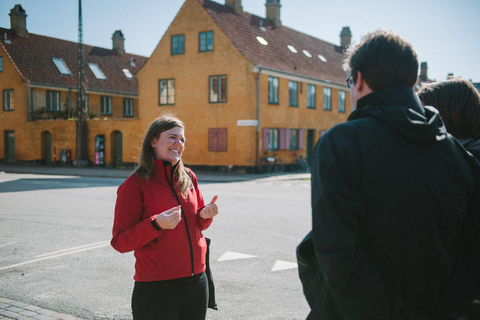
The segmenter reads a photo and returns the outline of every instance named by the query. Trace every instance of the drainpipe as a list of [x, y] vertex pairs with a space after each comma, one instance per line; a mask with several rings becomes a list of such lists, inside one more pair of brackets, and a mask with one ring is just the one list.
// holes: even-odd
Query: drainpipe
[[260, 142], [259, 144], [260, 136], [260, 76], [262, 69], [260, 67], [257, 76], [257, 118], [256, 145], [256, 160], [257, 168], [258, 170], [259, 162], [259, 154]]

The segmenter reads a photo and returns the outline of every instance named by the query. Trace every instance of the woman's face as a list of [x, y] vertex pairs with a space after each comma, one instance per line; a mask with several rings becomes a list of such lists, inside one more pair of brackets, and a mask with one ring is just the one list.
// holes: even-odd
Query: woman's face
[[180, 127], [175, 127], [161, 133], [159, 137], [152, 140], [151, 145], [154, 150], [155, 156], [155, 160], [169, 161], [173, 166], [180, 160], [184, 150], [185, 137], [184, 136], [184, 129]]

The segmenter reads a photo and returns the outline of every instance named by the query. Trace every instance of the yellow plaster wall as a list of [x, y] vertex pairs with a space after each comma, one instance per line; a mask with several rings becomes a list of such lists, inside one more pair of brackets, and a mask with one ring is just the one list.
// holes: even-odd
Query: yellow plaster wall
[[[242, 166], [255, 164], [255, 127], [237, 127], [237, 120], [246, 119], [256, 119], [256, 88], [251, 75], [252, 66], [233, 46], [229, 40], [197, 1], [187, 0], [148, 61], [137, 75], [139, 82], [139, 102], [141, 106], [140, 117], [145, 131], [154, 118], [165, 112], [175, 113], [186, 125], [186, 147], [183, 159], [185, 163], [192, 165], [229, 165]], [[227, 75], [227, 103], [209, 103], [209, 76]], [[208, 152], [208, 128], [228, 128], [228, 152]], [[176, 92], [175, 106], [158, 106], [159, 79], [175, 79]], [[210, 52], [199, 52], [198, 46], [199, 32], [214, 31], [214, 50]], [[185, 34], [185, 55], [170, 55], [171, 35]]]

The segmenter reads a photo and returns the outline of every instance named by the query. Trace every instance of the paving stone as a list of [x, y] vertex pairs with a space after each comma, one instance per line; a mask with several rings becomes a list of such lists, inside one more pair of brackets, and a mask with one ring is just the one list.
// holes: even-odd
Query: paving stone
[[5, 310], [18, 313], [21, 311], [24, 311], [22, 310], [24, 309], [20, 308], [14, 306], [10, 306], [6, 308], [5, 309]]

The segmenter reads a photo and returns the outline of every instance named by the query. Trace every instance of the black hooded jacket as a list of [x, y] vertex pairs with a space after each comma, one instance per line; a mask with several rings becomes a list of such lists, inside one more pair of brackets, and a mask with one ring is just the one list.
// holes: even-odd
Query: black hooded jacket
[[358, 101], [358, 109], [351, 114], [348, 122], [333, 127], [320, 139], [315, 149], [312, 165], [312, 208], [314, 245], [323, 280], [321, 291], [314, 304], [308, 319], [334, 320], [347, 319], [371, 320], [420, 319], [433, 316], [436, 312], [440, 298], [446, 292], [455, 261], [455, 240], [459, 234], [474, 187], [471, 167], [452, 139], [435, 109], [422, 107], [411, 87], [395, 86], [368, 95]]

